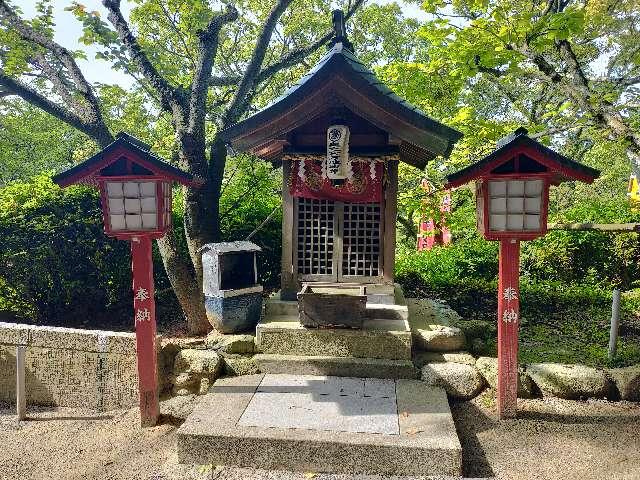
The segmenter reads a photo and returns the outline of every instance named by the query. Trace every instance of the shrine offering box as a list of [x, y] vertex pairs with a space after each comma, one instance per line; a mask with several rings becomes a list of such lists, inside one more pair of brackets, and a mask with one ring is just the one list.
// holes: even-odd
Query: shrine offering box
[[297, 294], [300, 323], [306, 327], [326, 327], [361, 328], [365, 317], [367, 297], [366, 292], [366, 287], [362, 286], [341, 284], [323, 285], [304, 284], [302, 290]]

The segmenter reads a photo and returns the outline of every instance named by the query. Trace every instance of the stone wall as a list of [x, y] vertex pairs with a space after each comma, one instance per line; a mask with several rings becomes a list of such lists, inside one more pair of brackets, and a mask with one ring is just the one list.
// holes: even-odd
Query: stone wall
[[135, 334], [94, 330], [84, 330], [54, 327], [44, 327], [0, 322], [0, 401], [15, 402], [16, 364], [16, 345], [26, 345], [26, 392], [27, 404], [81, 407], [101, 411], [138, 405], [138, 388]]

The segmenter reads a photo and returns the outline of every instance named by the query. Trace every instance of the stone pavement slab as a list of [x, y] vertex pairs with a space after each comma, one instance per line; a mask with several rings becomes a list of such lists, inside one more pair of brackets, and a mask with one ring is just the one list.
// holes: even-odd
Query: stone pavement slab
[[[243, 426], [278, 428], [295, 428], [341, 432], [375, 433], [393, 435], [399, 434], [394, 380], [370, 379], [342, 377], [277, 375], [269, 374], [264, 377], [251, 401], [240, 418], [238, 425]], [[366, 396], [366, 386], [368, 382], [369, 388]]]
[[361, 379], [335, 380], [329, 377], [299, 378], [253, 375], [218, 380], [177, 432], [177, 447], [179, 462], [187, 464], [209, 464], [268, 469], [349, 474], [407, 475], [444, 475], [459, 476], [461, 472], [461, 449], [445, 393], [441, 389], [429, 387], [417, 380], [389, 380], [395, 384], [395, 397], [388, 383]]

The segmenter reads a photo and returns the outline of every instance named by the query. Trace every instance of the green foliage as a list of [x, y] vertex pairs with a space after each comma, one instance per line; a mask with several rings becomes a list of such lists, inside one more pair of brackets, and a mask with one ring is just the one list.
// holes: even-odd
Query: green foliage
[[228, 160], [221, 200], [221, 226], [224, 239], [230, 241], [244, 239], [250, 234], [275, 210], [275, 214], [271, 218], [250, 240], [262, 247], [263, 251], [259, 256], [259, 271], [260, 279], [267, 287], [274, 287], [279, 284], [281, 244], [281, 193], [282, 179], [281, 170], [275, 169], [268, 163], [259, 161], [249, 155], [241, 155]]
[[497, 244], [493, 242], [487, 242], [477, 236], [471, 239], [454, 243], [446, 247], [436, 247], [429, 251], [418, 252], [414, 249], [402, 248], [396, 252], [396, 275], [400, 278], [416, 272], [426, 284], [436, 287], [450, 284], [469, 279], [477, 279], [488, 281], [495, 279], [497, 272]]
[[26, 179], [43, 171], [74, 166], [77, 150], [87, 143], [83, 135], [70, 127], [54, 119], [40, 110], [21, 101], [6, 101], [0, 114], [0, 187], [12, 181]]
[[20, 317], [37, 321], [53, 321], [63, 319], [71, 324], [102, 316], [106, 307], [116, 304], [130, 291], [127, 245], [103, 236], [101, 213], [97, 193], [87, 188], [75, 187], [63, 190], [51, 183], [49, 175], [42, 174], [25, 183], [13, 183], [0, 190], [0, 241], [3, 245], [0, 255], [0, 308]]
[[[51, 182], [50, 174], [46, 172], [23, 182], [12, 182], [0, 190], [0, 241], [3, 247], [0, 253], [0, 311], [3, 315], [29, 322], [94, 327], [131, 330], [131, 285], [128, 244], [105, 236], [99, 199], [96, 189], [88, 187], [70, 187], [62, 190]], [[263, 248], [259, 266], [261, 279], [269, 288], [279, 282], [280, 264], [281, 222], [280, 200], [281, 172], [246, 155], [230, 159], [221, 203], [223, 236], [225, 240], [243, 239], [275, 210], [271, 220], [251, 238]], [[154, 250], [154, 268], [156, 283], [158, 315], [161, 326], [170, 322], [180, 313], [174, 295], [166, 291], [170, 286], [158, 252]], [[174, 200], [174, 235], [180, 248], [185, 252], [187, 247], [182, 227], [182, 193], [177, 188]]]
[[[640, 288], [623, 293], [620, 334], [616, 358], [610, 362], [607, 357], [608, 347], [609, 323], [611, 312], [611, 288], [586, 284], [575, 284], [539, 279], [533, 282], [525, 276], [522, 280], [520, 292], [521, 308], [521, 323], [519, 335], [519, 359], [521, 363], [554, 362], [579, 363], [597, 366], [623, 366], [640, 363]], [[475, 354], [493, 356], [497, 355], [497, 287], [495, 273], [492, 279], [469, 276], [456, 277], [436, 270], [430, 272], [424, 268], [436, 268], [438, 259], [451, 262], [450, 267], [456, 267], [455, 255], [443, 255], [442, 248], [436, 248], [430, 260], [431, 252], [414, 253], [421, 259], [412, 261], [404, 257], [399, 258], [398, 281], [404, 286], [406, 296], [437, 298], [447, 301], [463, 318], [456, 325], [464, 330], [468, 338], [479, 339], [480, 345], [471, 345]], [[470, 248], [468, 254], [478, 253]]]

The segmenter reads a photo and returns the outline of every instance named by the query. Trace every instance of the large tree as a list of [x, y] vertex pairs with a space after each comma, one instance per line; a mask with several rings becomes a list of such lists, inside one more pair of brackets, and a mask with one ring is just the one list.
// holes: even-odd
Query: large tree
[[[228, 152], [218, 133], [261, 106], [306, 71], [332, 37], [330, 11], [332, 7], [343, 8], [348, 19], [358, 12], [361, 27], [354, 32], [354, 40], [371, 52], [367, 61], [410, 60], [420, 40], [415, 38], [416, 22], [403, 19], [398, 5], [372, 5], [362, 9], [364, 0], [342, 0], [332, 3], [321, 0], [241, 0], [224, 2], [201, 0], [135, 0], [127, 19], [118, 0], [103, 0], [108, 22], [102, 19], [99, 12], [89, 10], [77, 1], [69, 8], [83, 25], [81, 42], [99, 47], [97, 57], [134, 78], [138, 124], [150, 112], [157, 112], [158, 123], [167, 118], [174, 136], [171, 147], [171, 159], [183, 168], [205, 179], [203, 188], [183, 190], [184, 227], [190, 259], [181, 255], [175, 237], [170, 234], [159, 240], [158, 244], [169, 279], [186, 316], [190, 333], [204, 333], [208, 328], [201, 294], [202, 268], [199, 250], [205, 243], [220, 240], [220, 198]], [[77, 60], [85, 55], [81, 50], [71, 51], [53, 40], [55, 28], [51, 1], [42, 0], [37, 3], [38, 16], [28, 20], [7, 0], [0, 1], [0, 96], [17, 96], [83, 133], [102, 148], [112, 142], [115, 124], [111, 119], [113, 106], [124, 107], [117, 97], [128, 98], [133, 94], [117, 87], [91, 84], [80, 69]]]
[[593, 138], [594, 132], [624, 144], [631, 167], [636, 173], [640, 173], [640, 45], [640, 9], [636, 0], [427, 0], [422, 7], [434, 17], [424, 25], [420, 34], [429, 44], [429, 58], [422, 68], [430, 75], [443, 75], [460, 86], [460, 104], [467, 107], [456, 112], [459, 128], [479, 129], [473, 123], [489, 120], [512, 124], [528, 124], [539, 138], [554, 135], [561, 141], [567, 139], [579, 141], [586, 136]]

